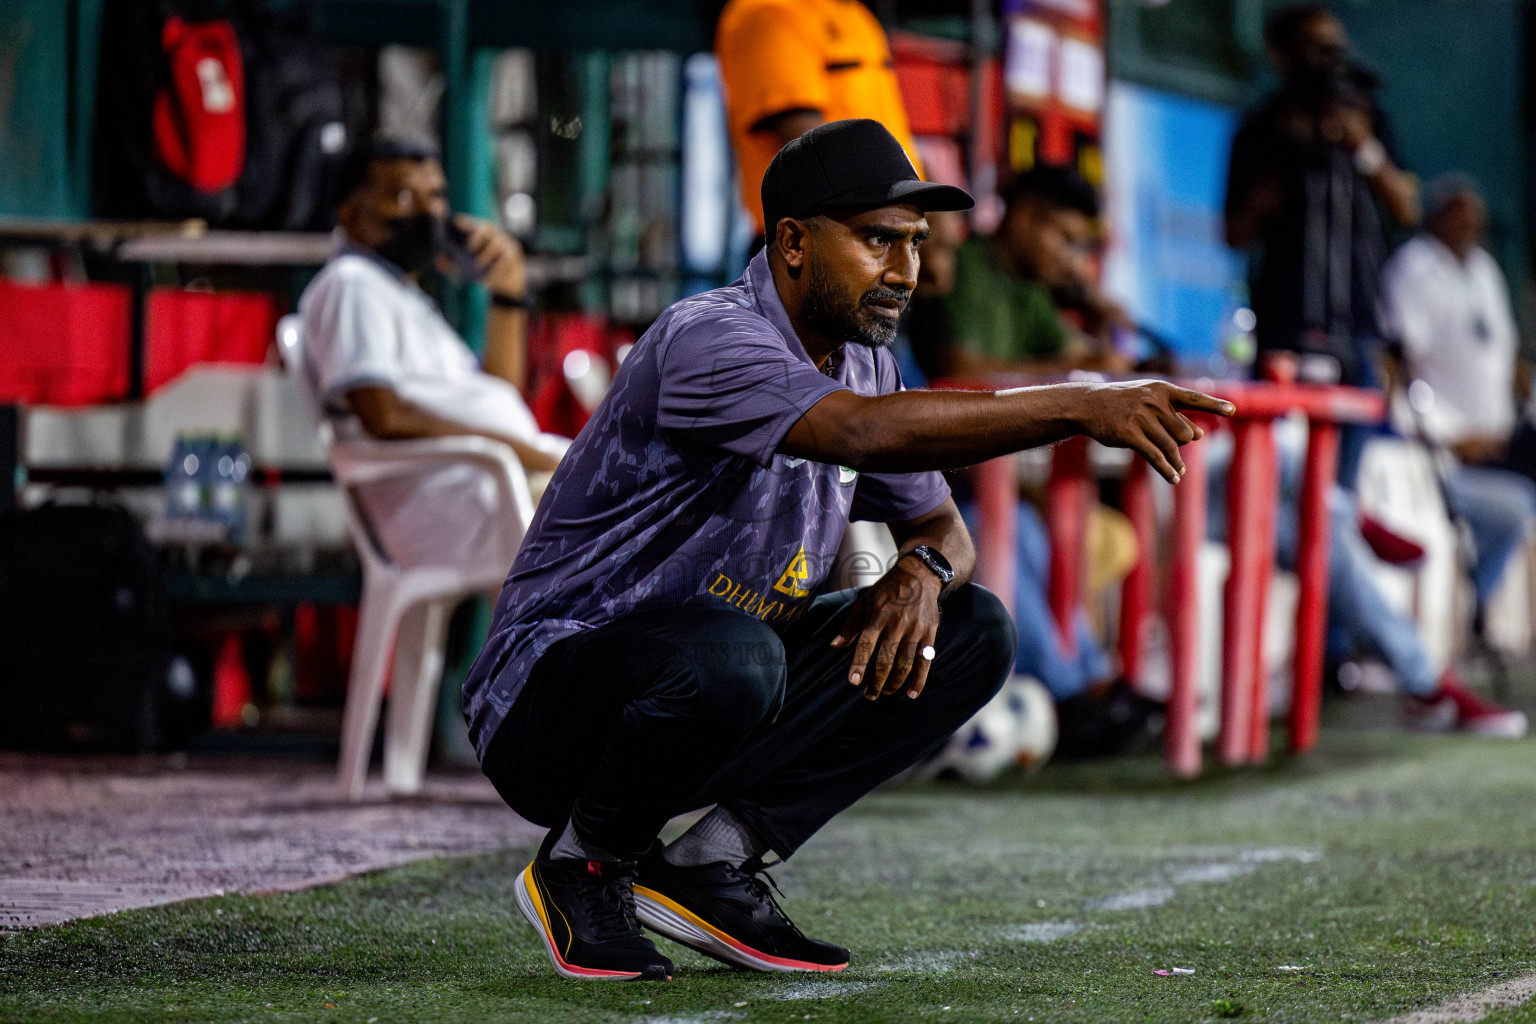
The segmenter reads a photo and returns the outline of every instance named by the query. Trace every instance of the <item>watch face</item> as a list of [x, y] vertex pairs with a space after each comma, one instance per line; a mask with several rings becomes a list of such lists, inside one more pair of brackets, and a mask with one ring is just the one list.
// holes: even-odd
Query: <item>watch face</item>
[[954, 574], [952, 567], [942, 553], [929, 545], [923, 545], [913, 549], [913, 553], [923, 560], [940, 579], [946, 585], [953, 580]]

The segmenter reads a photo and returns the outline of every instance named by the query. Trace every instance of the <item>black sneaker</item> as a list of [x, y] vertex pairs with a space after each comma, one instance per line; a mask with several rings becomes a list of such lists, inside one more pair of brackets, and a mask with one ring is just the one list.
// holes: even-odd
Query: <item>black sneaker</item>
[[1058, 739], [1053, 757], [1062, 760], [1082, 760], [1145, 753], [1155, 749], [1161, 739], [1166, 721], [1166, 706], [1141, 695], [1122, 677], [1103, 690], [1085, 692], [1057, 703]]
[[640, 929], [635, 912], [633, 886], [637, 863], [550, 859], [548, 855], [561, 829], [551, 830], [535, 858], [518, 877], [515, 884], [518, 907], [542, 937], [551, 962], [560, 976], [582, 980], [671, 980], [673, 963], [660, 953]]
[[725, 963], [767, 972], [838, 971], [848, 967], [851, 952], [837, 945], [807, 937], [786, 917], [769, 888], [777, 889], [757, 858], [737, 868], [723, 862], [694, 867], [677, 867], [664, 860], [657, 845], [641, 862], [634, 891], [638, 919], [646, 927]]

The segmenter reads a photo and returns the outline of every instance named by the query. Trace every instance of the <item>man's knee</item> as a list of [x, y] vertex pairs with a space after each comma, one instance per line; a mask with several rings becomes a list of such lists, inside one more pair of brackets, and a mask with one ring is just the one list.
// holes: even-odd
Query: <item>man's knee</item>
[[721, 619], [683, 644], [678, 655], [691, 681], [686, 697], [697, 716], [719, 724], [722, 728], [747, 730], [776, 713], [784, 698], [787, 660], [782, 642], [770, 628], [756, 620], [731, 613], [721, 613]]
[[1004, 604], [994, 593], [974, 583], [967, 583], [948, 595], [944, 603], [942, 629], [946, 634], [947, 646], [959, 647], [974, 658], [974, 677], [994, 682], [993, 690], [1000, 687], [1014, 664], [1017, 639], [1015, 625]]

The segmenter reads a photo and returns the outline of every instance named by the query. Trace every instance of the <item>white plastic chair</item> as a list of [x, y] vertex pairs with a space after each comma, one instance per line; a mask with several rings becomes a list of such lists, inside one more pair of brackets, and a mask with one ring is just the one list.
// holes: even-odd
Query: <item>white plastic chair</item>
[[[338, 771], [340, 786], [349, 800], [361, 797], [391, 654], [395, 660], [384, 748], [384, 779], [389, 792], [408, 795], [421, 789], [443, 667], [447, 621], [455, 602], [470, 594], [495, 592], [533, 516], [533, 506], [524, 469], [510, 447], [483, 437], [466, 435], [401, 441], [331, 440], [327, 455], [334, 479], [345, 497], [348, 532], [363, 565], [363, 590], [344, 715]], [[357, 494], [360, 486], [438, 466], [471, 463], [486, 471], [496, 486], [492, 516], [506, 518], [513, 551], [503, 552], [505, 559], [481, 558], [462, 564], [403, 568], [390, 557]], [[285, 366], [293, 373], [302, 368], [302, 335], [298, 315], [288, 315], [278, 323], [278, 346]]]

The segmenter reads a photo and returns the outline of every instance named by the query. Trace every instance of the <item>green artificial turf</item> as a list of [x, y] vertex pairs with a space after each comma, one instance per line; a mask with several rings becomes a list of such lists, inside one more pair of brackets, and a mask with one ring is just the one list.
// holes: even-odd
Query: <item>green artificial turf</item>
[[[416, 864], [302, 894], [207, 899], [0, 937], [0, 1021], [460, 1021], [771, 1022], [1381, 1020], [1536, 970], [1536, 742], [1508, 743], [1334, 727], [1316, 754], [1256, 771], [1212, 771], [1194, 784], [1165, 779], [1153, 759], [1048, 770], [981, 790], [932, 783], [871, 796], [832, 824], [776, 876], [801, 927], [854, 948], [853, 967], [833, 976], [772, 976], [733, 971], [662, 940], [679, 969], [672, 984], [582, 984], [559, 980], [514, 905], [512, 882], [530, 852]], [[1489, 1021], [1536, 1024], [1536, 1005], [1497, 1011]], [[1192, 967], [1193, 975], [1161, 977], [1154, 970]]]

